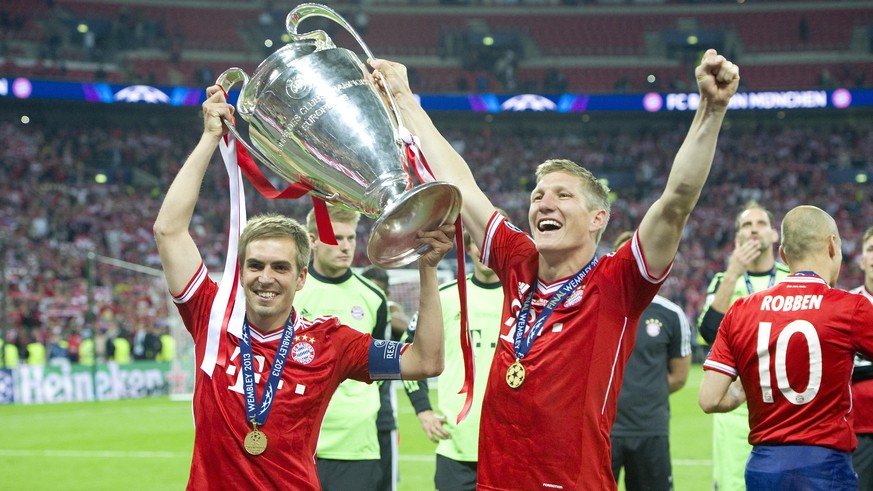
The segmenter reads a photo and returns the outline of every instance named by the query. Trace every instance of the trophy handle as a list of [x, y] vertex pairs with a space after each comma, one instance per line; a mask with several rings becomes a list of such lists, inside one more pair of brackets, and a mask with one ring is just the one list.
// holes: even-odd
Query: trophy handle
[[[324, 17], [332, 20], [348, 31], [363, 50], [368, 60], [376, 59], [360, 36], [348, 22], [335, 11], [324, 5], [312, 3], [304, 3], [293, 9], [286, 18], [286, 28], [291, 37], [295, 41], [302, 39], [314, 39], [318, 42], [323, 42], [328, 47], [335, 47], [324, 31], [315, 31], [301, 35], [297, 33], [297, 27], [304, 19], [315, 16]], [[403, 127], [400, 112], [391, 92], [386, 89], [386, 94], [395, 117], [398, 127]], [[381, 73], [377, 73], [379, 77], [383, 77]], [[320, 44], [318, 49], [323, 49]], [[399, 141], [399, 137], [395, 138]]]
[[[237, 67], [233, 67], [228, 69], [219, 76], [216, 82], [226, 93], [238, 82], [243, 81], [243, 89], [249, 83], [249, 76], [241, 69]], [[269, 166], [270, 160], [265, 157], [259, 150], [244, 140], [242, 136], [236, 129], [232, 121], [225, 120], [225, 125], [230, 133], [233, 134], [236, 139], [250, 154]], [[326, 201], [335, 201], [339, 198], [338, 193], [328, 194], [315, 189], [313, 189], [308, 192]], [[241, 98], [238, 102], [238, 108], [241, 115], [246, 116], [252, 113], [251, 103], [247, 104]]]
[[[237, 82], [242, 82], [244, 91], [249, 82], [249, 77], [241, 68], [235, 67], [231, 67], [226, 70], [220, 75], [216, 81], [216, 85], [219, 85], [226, 95]], [[254, 109], [254, 102], [242, 97], [242, 91], [239, 102], [238, 100], [237, 108], [242, 116], [246, 119], [251, 115]]]

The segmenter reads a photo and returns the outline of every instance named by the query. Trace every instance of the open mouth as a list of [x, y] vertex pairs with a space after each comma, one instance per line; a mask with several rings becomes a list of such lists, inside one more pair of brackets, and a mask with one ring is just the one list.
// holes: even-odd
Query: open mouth
[[562, 224], [557, 221], [553, 219], [545, 219], [537, 222], [537, 227], [540, 232], [545, 232], [558, 230], [562, 228]]

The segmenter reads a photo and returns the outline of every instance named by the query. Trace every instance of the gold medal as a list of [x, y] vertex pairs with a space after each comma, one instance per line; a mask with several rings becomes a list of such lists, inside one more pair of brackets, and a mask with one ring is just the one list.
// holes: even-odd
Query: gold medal
[[516, 389], [521, 386], [525, 378], [525, 369], [518, 359], [508, 367], [506, 375], [506, 381], [510, 388]]
[[244, 440], [244, 449], [251, 455], [256, 456], [262, 454], [265, 450], [267, 446], [267, 438], [265, 434], [257, 429], [255, 424], [255, 428], [247, 434]]

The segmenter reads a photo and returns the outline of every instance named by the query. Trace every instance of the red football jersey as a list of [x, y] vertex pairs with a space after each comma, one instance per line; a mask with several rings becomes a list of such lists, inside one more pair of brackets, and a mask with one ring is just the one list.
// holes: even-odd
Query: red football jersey
[[739, 376], [748, 401], [751, 444], [794, 444], [823, 446], [842, 451], [852, 451], [857, 444], [852, 425], [850, 382], [855, 351], [870, 356], [873, 350], [873, 306], [863, 297], [830, 287], [817, 275], [793, 274], [775, 286], [736, 301], [726, 314], [704, 369], [716, 370], [732, 377]]
[[[218, 348], [226, 354], [226, 365], [215, 367], [212, 377], [197, 368], [193, 402], [195, 426], [194, 450], [188, 485], [188, 489], [280, 489], [313, 490], [320, 489], [314, 458], [319, 430], [328, 403], [339, 383], [348, 377], [368, 383], [368, 351], [372, 337], [340, 324], [336, 317], [319, 318], [310, 322], [295, 315], [295, 331], [292, 344], [272, 406], [264, 426], [259, 428], [268, 438], [267, 448], [261, 455], [253, 456], [244, 451], [243, 442], [252, 425], [246, 420], [238, 338], [226, 332]], [[195, 341], [196, 366], [200, 366], [204, 354], [210, 309], [219, 286], [205, 275], [205, 268], [201, 265], [201, 270], [183, 292], [174, 298], [185, 325]], [[252, 327], [251, 336], [257, 398], [259, 404], [282, 334], [282, 328], [264, 335]]]
[[593, 489], [616, 489], [611, 467], [610, 430], [615, 418], [617, 400], [626, 362], [633, 348], [639, 317], [656, 293], [663, 278], [655, 278], [648, 274], [637, 237], [613, 254], [602, 257], [580, 286], [557, 307], [522, 362], [527, 372], [521, 387], [511, 389], [506, 380], [507, 369], [515, 360], [513, 337], [520, 305], [531, 287], [536, 289], [528, 330], [548, 299], [565, 281], [544, 285], [537, 280], [538, 254], [532, 238], [505, 221], [501, 215], [496, 214], [490, 219], [482, 251], [482, 261], [499, 274], [505, 292], [500, 340], [493, 361], [483, 403], [480, 431], [478, 485], [482, 490]]
[[[860, 381], [852, 384], [852, 393], [854, 420], [854, 427], [856, 434], [862, 433], [867, 434], [873, 433], [873, 379]], [[849, 292], [862, 295], [873, 303], [873, 294], [867, 291], [863, 284]], [[858, 363], [869, 363], [870, 360], [856, 356], [856, 368]], [[869, 329], [873, 329], [872, 325]]]

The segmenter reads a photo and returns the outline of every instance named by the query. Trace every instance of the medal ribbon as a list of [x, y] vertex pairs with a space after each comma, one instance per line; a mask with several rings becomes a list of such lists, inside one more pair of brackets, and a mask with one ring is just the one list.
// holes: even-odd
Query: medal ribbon
[[[468, 324], [468, 318], [465, 259], [462, 222], [460, 214], [455, 223], [455, 244], [457, 252], [457, 277], [458, 293], [460, 304], [460, 336], [462, 357], [464, 362], [464, 382], [458, 394], [465, 394], [465, 402], [456, 419], [456, 425], [466, 418], [472, 407], [475, 371], [472, 348], [472, 342]], [[434, 175], [421, 150], [418, 138], [414, 136], [405, 128], [400, 128], [401, 140], [406, 144], [406, 156], [408, 163], [403, 164], [408, 173], [410, 167], [421, 182], [432, 182], [436, 180]]]
[[296, 318], [293, 324], [291, 318], [295, 316], [293, 310], [285, 324], [282, 335], [260, 403], [257, 403], [251, 339], [250, 334], [250, 327], [247, 320], [244, 321], [240, 341], [241, 370], [243, 381], [246, 415], [248, 422], [263, 426], [268, 416], [288, 355], [295, 330]]
[[[251, 182], [262, 195], [269, 199], [292, 199], [301, 197], [312, 189], [303, 183], [293, 183], [282, 191], [278, 191], [261, 172], [244, 146], [237, 143], [234, 129], [222, 138], [219, 147], [229, 179], [230, 218], [225, 266], [218, 292], [211, 309], [204, 359], [199, 367], [211, 377], [215, 366], [225, 366], [227, 353], [219, 347], [229, 326], [241, 325], [240, 319], [244, 314], [244, 300], [238, 288], [239, 280], [239, 268], [237, 258], [237, 248], [239, 236], [246, 223], [246, 207], [242, 178], [243, 174]], [[335, 237], [331, 227], [325, 203], [320, 199], [312, 196], [320, 239], [327, 244], [336, 244]], [[230, 121], [226, 123], [231, 129], [234, 123], [232, 116]]]
[[516, 358], [520, 360], [528, 353], [534, 341], [539, 335], [553, 311], [561, 302], [581, 284], [586, 276], [597, 265], [598, 259], [596, 255], [591, 261], [573, 276], [566, 281], [550, 298], [527, 335], [524, 335], [530, 313], [535, 290], [535, 285], [531, 287], [518, 314], [513, 345]]
[[[756, 293], [751, 282], [750, 276], [748, 272], [744, 273], [744, 278], [747, 289], [749, 295]], [[767, 288], [773, 287], [775, 283], [776, 271], [775, 263], [772, 269], [771, 268], [770, 276]]]

